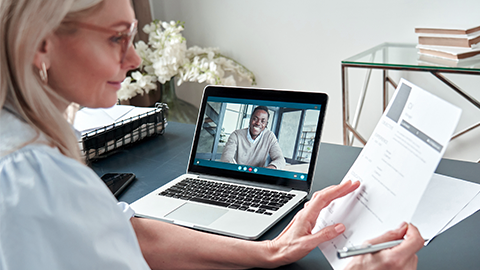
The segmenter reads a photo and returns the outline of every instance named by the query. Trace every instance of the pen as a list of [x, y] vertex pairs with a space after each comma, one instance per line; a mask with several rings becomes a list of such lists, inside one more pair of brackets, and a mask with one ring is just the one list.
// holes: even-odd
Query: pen
[[345, 258], [353, 256], [361, 255], [365, 254], [372, 253], [385, 249], [393, 247], [400, 244], [403, 240], [402, 238], [402, 240], [398, 240], [372, 245], [371, 244], [363, 246], [357, 247], [345, 247], [342, 249], [337, 250], [337, 255], [339, 259]]

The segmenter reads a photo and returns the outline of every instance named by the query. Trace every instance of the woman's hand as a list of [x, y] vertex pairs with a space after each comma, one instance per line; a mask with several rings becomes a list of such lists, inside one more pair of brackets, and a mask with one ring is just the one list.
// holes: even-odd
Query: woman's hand
[[325, 228], [314, 234], [312, 232], [318, 217], [321, 210], [326, 207], [334, 200], [350, 193], [360, 186], [360, 182], [355, 182], [348, 181], [336, 186], [331, 186], [317, 192], [313, 195], [311, 200], [306, 203], [304, 209], [298, 212], [291, 222], [279, 236], [272, 241], [268, 242], [270, 251], [273, 257], [273, 263], [278, 266], [294, 262], [304, 257], [321, 243], [333, 239], [345, 231], [345, 226], [342, 224], [336, 224]]
[[[325, 228], [314, 234], [311, 234], [321, 210], [326, 207], [334, 200], [350, 193], [360, 186], [360, 182], [347, 181], [339, 185], [329, 187], [315, 193], [310, 201], [306, 203], [304, 209], [298, 212], [286, 229], [276, 239], [269, 241], [249, 241], [205, 233], [150, 219], [132, 218], [131, 221], [136, 233], [143, 254], [149, 265], [153, 269], [243, 269], [255, 267], [272, 268], [287, 264], [292, 263], [304, 257], [321, 243], [333, 239], [345, 231], [345, 225], [337, 224]], [[423, 245], [423, 240], [414, 225], [405, 225], [401, 228], [387, 233], [369, 242], [373, 244], [400, 239], [406, 234], [407, 239], [398, 246], [391, 249], [372, 254], [356, 257], [349, 266], [351, 269], [402, 269], [403, 266], [412, 267], [416, 266], [417, 259], [415, 254]]]
[[394, 270], [407, 269], [416, 269], [418, 260], [416, 253], [424, 246], [424, 240], [421, 236], [417, 228], [411, 224], [403, 223], [398, 229], [390, 231], [381, 236], [366, 242], [370, 244], [377, 244], [395, 240], [403, 239], [405, 235], [405, 240], [397, 246], [374, 253], [355, 257], [346, 268], [351, 270], [366, 269], [372, 270], [381, 269], [390, 269]]
[[329, 187], [314, 194], [311, 200], [305, 204], [304, 210], [299, 211], [287, 228], [275, 239], [270, 241], [249, 241], [206, 233], [154, 220], [138, 218], [132, 218], [131, 222], [137, 236], [143, 255], [152, 269], [245, 269], [254, 267], [271, 268], [294, 262], [302, 258], [321, 243], [336, 237], [345, 230], [343, 223], [327, 227], [315, 234], [311, 233], [316, 223], [320, 210], [329, 205], [334, 199], [344, 196], [359, 187], [360, 183], [348, 181], [340, 185]]

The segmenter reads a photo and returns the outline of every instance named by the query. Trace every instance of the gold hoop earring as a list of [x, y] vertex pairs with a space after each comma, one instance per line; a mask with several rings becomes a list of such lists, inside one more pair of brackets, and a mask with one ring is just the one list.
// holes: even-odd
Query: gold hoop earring
[[39, 69], [39, 74], [42, 81], [46, 84], [48, 81], [48, 76], [45, 63], [43, 61], [42, 63], [42, 67], [40, 71]]

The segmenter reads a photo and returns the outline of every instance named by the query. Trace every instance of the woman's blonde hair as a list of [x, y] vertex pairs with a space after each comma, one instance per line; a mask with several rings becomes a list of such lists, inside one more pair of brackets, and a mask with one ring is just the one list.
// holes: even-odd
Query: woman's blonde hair
[[70, 126], [59, 110], [54, 104], [59, 102], [68, 103], [45, 83], [41, 79], [38, 68], [33, 64], [35, 53], [41, 46], [46, 36], [56, 31], [63, 20], [87, 16], [91, 10], [96, 10], [103, 0], [0, 0], [0, 109], [7, 103], [13, 107], [18, 114], [40, 134], [40, 132], [45, 134], [51, 145], [57, 147], [64, 155], [82, 161], [77, 140]]

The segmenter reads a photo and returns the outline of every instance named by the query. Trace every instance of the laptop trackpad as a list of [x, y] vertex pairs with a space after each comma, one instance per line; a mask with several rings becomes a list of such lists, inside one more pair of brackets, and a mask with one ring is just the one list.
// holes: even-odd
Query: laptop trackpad
[[205, 226], [209, 225], [223, 215], [228, 212], [228, 210], [211, 207], [202, 205], [189, 203], [185, 203], [185, 204], [178, 208], [164, 217], [175, 220], [183, 221], [191, 223]]

